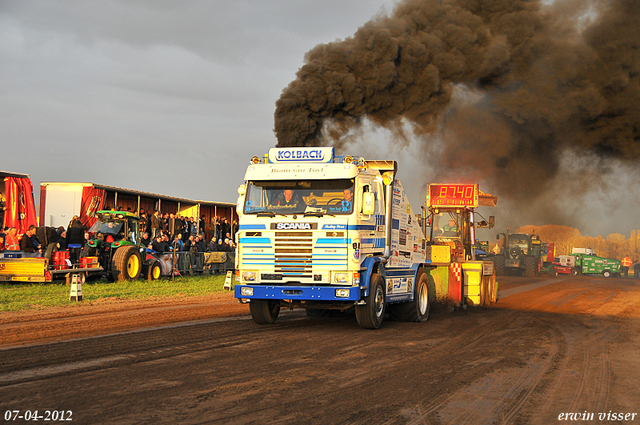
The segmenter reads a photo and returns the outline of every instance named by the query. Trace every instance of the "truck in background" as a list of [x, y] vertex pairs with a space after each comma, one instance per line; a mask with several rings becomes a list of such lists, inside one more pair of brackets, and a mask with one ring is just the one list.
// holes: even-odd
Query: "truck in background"
[[395, 320], [422, 322], [428, 319], [431, 303], [437, 296], [431, 271], [438, 268], [427, 255], [427, 241], [424, 215], [415, 215], [397, 174], [397, 162], [390, 160], [368, 160], [346, 156], [335, 156], [333, 148], [272, 148], [264, 159], [253, 157], [245, 175], [245, 183], [240, 186], [237, 211], [240, 218], [236, 259], [235, 296], [242, 302], [249, 302], [252, 319], [259, 324], [270, 324], [276, 322], [281, 307], [306, 309], [308, 315], [314, 317], [322, 316], [333, 310], [343, 311], [354, 310], [358, 324], [363, 328], [376, 329], [381, 326], [386, 311]]
[[567, 255], [560, 255], [557, 262], [562, 266], [571, 268], [571, 275], [576, 276], [581, 274], [590, 275], [601, 275], [606, 278], [613, 276], [619, 276], [621, 267], [621, 261], [597, 256], [595, 251], [590, 248], [573, 248], [571, 254]]

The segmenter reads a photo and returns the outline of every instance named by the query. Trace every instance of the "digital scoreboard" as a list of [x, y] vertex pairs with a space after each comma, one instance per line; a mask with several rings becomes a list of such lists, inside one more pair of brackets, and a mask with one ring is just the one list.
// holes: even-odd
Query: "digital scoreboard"
[[429, 184], [427, 194], [427, 207], [467, 207], [474, 208], [478, 207], [478, 201], [479, 195], [478, 184]]

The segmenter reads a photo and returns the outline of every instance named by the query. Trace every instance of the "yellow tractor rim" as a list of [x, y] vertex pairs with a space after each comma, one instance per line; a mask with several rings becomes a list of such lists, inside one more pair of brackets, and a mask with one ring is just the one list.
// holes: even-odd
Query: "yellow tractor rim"
[[138, 276], [140, 271], [140, 263], [139, 258], [135, 255], [131, 255], [128, 261], [127, 265], [127, 269], [128, 275], [130, 278], [134, 278]]

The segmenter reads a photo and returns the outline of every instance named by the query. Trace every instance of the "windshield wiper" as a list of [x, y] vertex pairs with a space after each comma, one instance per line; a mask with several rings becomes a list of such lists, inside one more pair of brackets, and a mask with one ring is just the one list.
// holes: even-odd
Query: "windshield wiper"
[[309, 212], [302, 215], [305, 217], [322, 217], [325, 215], [332, 216], [330, 217], [335, 217], [335, 215], [330, 213], [316, 212]]
[[271, 211], [265, 211], [257, 214], [257, 217], [274, 217], [276, 216], [275, 212]]

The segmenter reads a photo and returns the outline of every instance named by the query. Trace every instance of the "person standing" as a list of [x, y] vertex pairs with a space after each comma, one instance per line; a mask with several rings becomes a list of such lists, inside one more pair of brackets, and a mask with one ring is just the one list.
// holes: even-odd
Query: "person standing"
[[628, 278], [628, 271], [632, 264], [632, 262], [631, 258], [627, 255], [622, 260], [622, 273], [624, 276], [624, 278]]
[[634, 278], [638, 279], [639, 277], [640, 279], [640, 260], [637, 260], [633, 266], [634, 270]]
[[153, 239], [157, 238], [157, 237], [161, 230], [162, 226], [162, 221], [158, 211], [156, 210], [152, 216], [150, 220], [151, 222], [152, 237]]
[[67, 242], [69, 249], [69, 259], [73, 265], [78, 264], [80, 256], [81, 251], [84, 245], [85, 239], [84, 241], [85, 228], [82, 224], [78, 216], [74, 215], [71, 221], [68, 226], [67, 231]]

